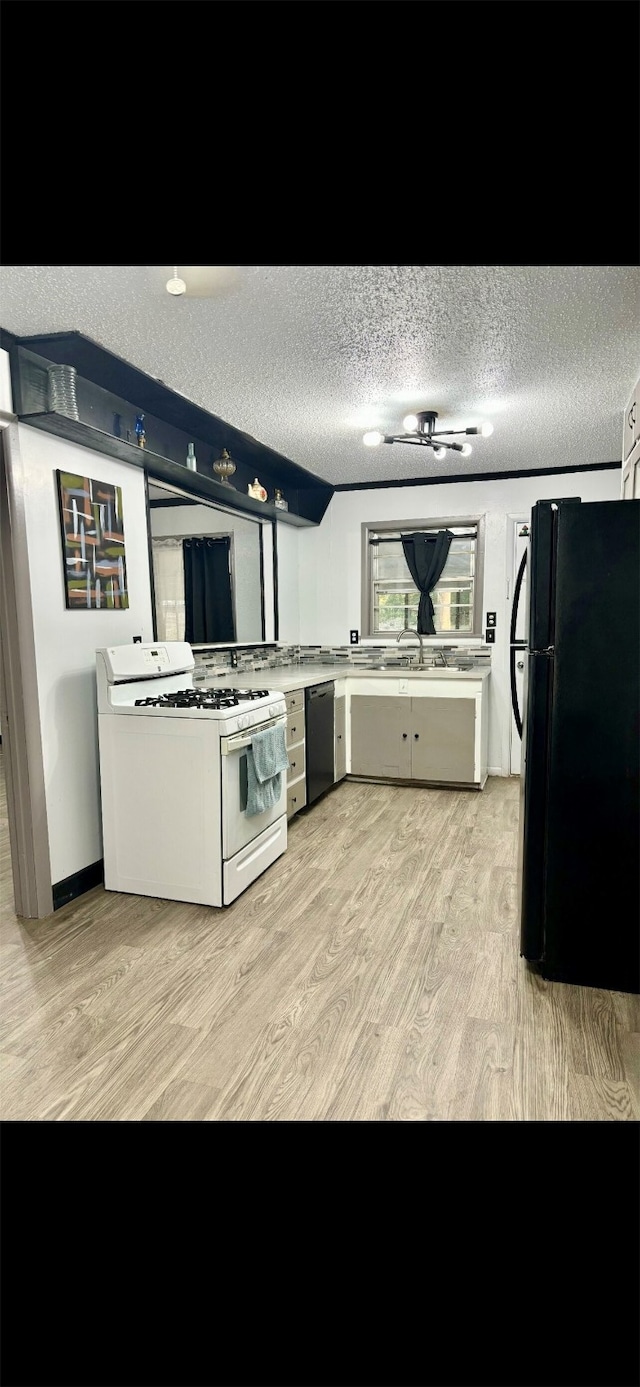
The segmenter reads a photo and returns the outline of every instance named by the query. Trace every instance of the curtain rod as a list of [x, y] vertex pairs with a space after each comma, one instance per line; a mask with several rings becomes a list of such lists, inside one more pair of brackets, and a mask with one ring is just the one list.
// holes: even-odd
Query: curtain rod
[[[369, 543], [372, 544], [398, 542], [398, 537], [386, 537], [376, 538], [369, 535]], [[477, 539], [477, 531], [454, 534], [453, 539]], [[435, 530], [422, 530], [409, 533], [416, 533], [437, 534], [442, 532]], [[401, 532], [398, 532], [398, 536], [401, 536]]]

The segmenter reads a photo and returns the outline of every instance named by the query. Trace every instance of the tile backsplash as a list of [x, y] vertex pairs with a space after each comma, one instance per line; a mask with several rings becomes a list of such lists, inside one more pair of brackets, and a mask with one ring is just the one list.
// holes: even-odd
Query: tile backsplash
[[[236, 647], [232, 650], [194, 650], [195, 667], [194, 680], [220, 675], [227, 678], [239, 671], [256, 671], [280, 666], [318, 664], [366, 667], [371, 664], [384, 662], [389, 667], [406, 665], [408, 659], [416, 659], [417, 647], [399, 647], [395, 639], [392, 644], [372, 646], [293, 645], [277, 644], [260, 647]], [[491, 661], [491, 647], [484, 645], [470, 647], [442, 642], [446, 660], [452, 663], [487, 666]], [[440, 665], [439, 646], [425, 646], [424, 665]]]

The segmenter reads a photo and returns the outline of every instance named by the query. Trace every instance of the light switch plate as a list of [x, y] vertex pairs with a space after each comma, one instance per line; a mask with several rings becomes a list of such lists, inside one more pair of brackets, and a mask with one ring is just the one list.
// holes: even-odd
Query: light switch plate
[[488, 627], [485, 632], [485, 643], [495, 643], [495, 628], [491, 627]]

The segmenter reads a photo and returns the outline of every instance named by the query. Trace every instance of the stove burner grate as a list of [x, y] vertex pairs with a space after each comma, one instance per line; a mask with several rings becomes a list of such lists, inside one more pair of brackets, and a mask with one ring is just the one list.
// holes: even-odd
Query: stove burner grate
[[237, 706], [243, 701], [250, 701], [268, 696], [268, 690], [242, 690], [230, 688], [213, 688], [211, 689], [187, 689], [168, 694], [135, 700], [134, 707], [144, 707], [209, 709], [217, 710]]

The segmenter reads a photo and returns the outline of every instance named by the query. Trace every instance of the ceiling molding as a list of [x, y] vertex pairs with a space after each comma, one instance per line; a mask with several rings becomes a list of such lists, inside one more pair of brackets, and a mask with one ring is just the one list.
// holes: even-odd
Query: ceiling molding
[[506, 478], [529, 478], [540, 475], [559, 475], [572, 473], [607, 470], [616, 468], [621, 470], [622, 462], [611, 462], [546, 468], [524, 469], [487, 473], [428, 476], [418, 478], [375, 481], [368, 482], [334, 485], [334, 492], [346, 492], [362, 490], [383, 489], [411, 486], [437, 485], [451, 483], [490, 481]]

